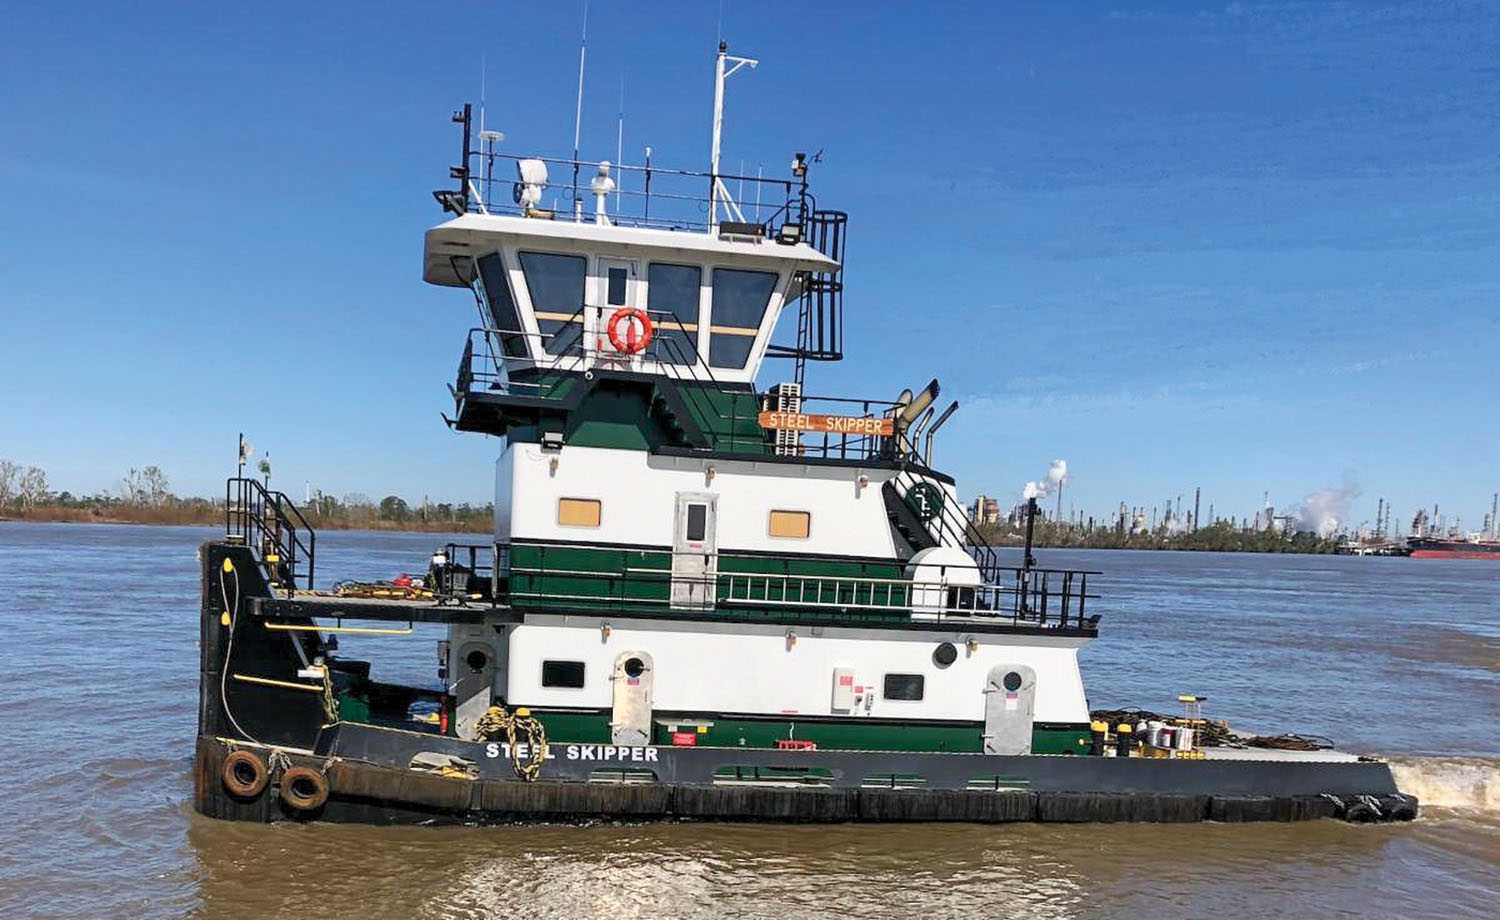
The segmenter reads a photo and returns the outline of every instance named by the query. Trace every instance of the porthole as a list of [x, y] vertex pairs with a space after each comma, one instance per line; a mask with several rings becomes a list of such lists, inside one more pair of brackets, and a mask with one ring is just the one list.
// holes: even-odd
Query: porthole
[[947, 667], [956, 661], [958, 654], [957, 650], [954, 644], [950, 642], [943, 642], [937, 646], [933, 653], [933, 661], [939, 667]]
[[633, 679], [639, 678], [645, 669], [645, 663], [639, 657], [630, 657], [624, 664], [623, 669], [626, 676]]
[[472, 671], [477, 672], [481, 671], [487, 666], [489, 659], [483, 650], [476, 649], [469, 652], [465, 659], [467, 665]]
[[1021, 675], [1014, 671], [1007, 673], [1003, 679], [1003, 685], [1006, 690], [1012, 692], [1019, 690], [1023, 682]]

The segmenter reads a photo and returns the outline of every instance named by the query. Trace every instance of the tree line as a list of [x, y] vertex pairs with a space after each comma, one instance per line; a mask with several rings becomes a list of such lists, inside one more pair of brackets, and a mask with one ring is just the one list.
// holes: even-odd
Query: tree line
[[[1237, 528], [1232, 521], [1222, 520], [1199, 528], [1172, 532], [1162, 526], [1151, 532], [1131, 533], [1120, 527], [1085, 528], [1062, 522], [1037, 518], [1033, 540], [1035, 546], [1122, 549], [1162, 549], [1196, 551], [1330, 554], [1336, 552], [1340, 542], [1338, 537], [1325, 538], [1309, 532], [1289, 532], [1267, 529], [1247, 531]], [[985, 539], [996, 545], [1021, 545], [1024, 541], [1024, 529], [1001, 523], [978, 525], [977, 529]]]
[[[44, 469], [0, 458], [0, 518], [61, 521], [91, 521], [164, 524], [216, 524], [225, 520], [225, 498], [184, 497], [173, 493], [167, 474], [157, 465], [128, 468], [113, 489], [85, 495], [51, 489]], [[341, 529], [399, 529], [470, 532], [488, 532], [492, 526], [493, 504], [423, 502], [413, 505], [394, 493], [376, 501], [363, 493], [353, 492], [337, 497], [318, 492], [302, 511], [314, 528]]]

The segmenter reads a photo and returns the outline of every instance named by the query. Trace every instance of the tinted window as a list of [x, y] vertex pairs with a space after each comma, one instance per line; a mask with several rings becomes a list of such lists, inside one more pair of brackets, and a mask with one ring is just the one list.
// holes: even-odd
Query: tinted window
[[747, 362], [777, 278], [775, 273], [716, 268], [713, 273], [712, 323], [709, 362], [714, 367], [743, 368]]
[[607, 304], [613, 306], [621, 306], [626, 305], [627, 270], [623, 268], [608, 268], [607, 275]]
[[687, 540], [695, 542], [705, 541], [706, 529], [707, 506], [702, 504], [688, 504], [687, 509], [687, 531], [686, 536]]
[[519, 257], [539, 329], [543, 336], [545, 349], [549, 354], [558, 355], [578, 350], [582, 337], [581, 311], [584, 301], [586, 260], [580, 256], [530, 252], [521, 252]]
[[923, 698], [925, 678], [919, 674], [887, 674], [884, 678], [884, 698], [890, 700], [919, 701]]
[[584, 687], [585, 666], [583, 662], [573, 661], [544, 660], [542, 664], [542, 687], [571, 688], [575, 689]]
[[[522, 328], [512, 296], [502, 258], [497, 252], [478, 258], [477, 264], [484, 296], [487, 303], [493, 328], [509, 332], [520, 332]], [[510, 357], [529, 357], [525, 336], [520, 335], [500, 336], [503, 353]]]
[[685, 364], [694, 362], [697, 351], [701, 272], [697, 267], [653, 263], [648, 268], [647, 308], [651, 311], [655, 333], [652, 347], [653, 357], [660, 362]]

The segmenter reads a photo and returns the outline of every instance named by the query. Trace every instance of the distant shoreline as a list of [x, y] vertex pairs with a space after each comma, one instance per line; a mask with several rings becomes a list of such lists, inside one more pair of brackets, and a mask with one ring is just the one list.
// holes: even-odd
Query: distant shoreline
[[[47, 507], [33, 509], [25, 513], [0, 515], [0, 523], [65, 523], [156, 526], [223, 526], [225, 518], [222, 508], [215, 513], [204, 514], [191, 510], [117, 507], [104, 513], [82, 508]], [[355, 521], [318, 518], [309, 514], [309, 522], [314, 530], [410, 532], [421, 533], [490, 533], [490, 527], [478, 527], [474, 522], [421, 520], [395, 521], [383, 520]]]
[[[1092, 535], [1065, 534], [1062, 540], [1051, 539], [1046, 525], [1034, 544], [1034, 549], [1091, 550], [1129, 550], [1266, 554], [1332, 554], [1335, 541], [1323, 540], [1266, 539], [1264, 535], [1243, 535], [1225, 540], [1194, 539], [1190, 534], [1164, 538], [1139, 535], [1133, 539], [1099, 533]], [[0, 522], [67, 523], [160, 526], [223, 526], [225, 519], [223, 510], [198, 507], [115, 506], [107, 510], [56, 506], [36, 507], [25, 513], [0, 516]], [[376, 519], [358, 521], [307, 515], [313, 530], [340, 531], [490, 534], [489, 520], [448, 521], [414, 519], [398, 521]], [[1022, 550], [1023, 542], [1010, 535], [991, 535], [997, 550]]]

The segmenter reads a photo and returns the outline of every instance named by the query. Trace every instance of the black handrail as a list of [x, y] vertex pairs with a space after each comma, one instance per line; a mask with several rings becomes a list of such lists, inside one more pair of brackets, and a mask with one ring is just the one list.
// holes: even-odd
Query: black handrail
[[257, 480], [247, 477], [230, 477], [226, 483], [226, 534], [231, 539], [251, 547], [259, 556], [272, 584], [293, 591], [301, 578], [308, 590], [312, 590], [314, 577], [316, 534], [295, 504], [283, 492], [271, 490]]

